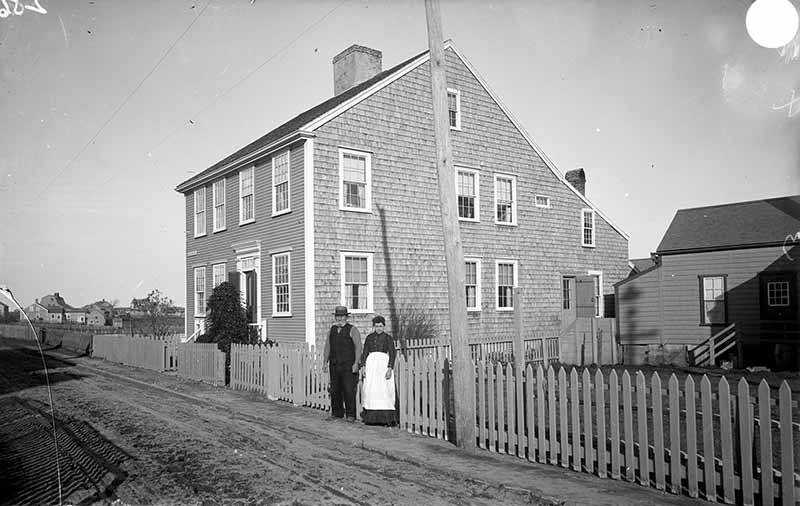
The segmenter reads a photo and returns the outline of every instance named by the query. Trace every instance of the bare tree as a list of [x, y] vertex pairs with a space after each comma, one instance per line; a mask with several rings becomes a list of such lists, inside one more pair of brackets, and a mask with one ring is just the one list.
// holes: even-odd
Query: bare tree
[[159, 338], [163, 338], [170, 334], [170, 321], [169, 316], [174, 310], [174, 304], [172, 300], [164, 295], [157, 288], [149, 293], [147, 297], [143, 299], [134, 299], [131, 305], [131, 309], [141, 311], [145, 318], [150, 331], [153, 336]]

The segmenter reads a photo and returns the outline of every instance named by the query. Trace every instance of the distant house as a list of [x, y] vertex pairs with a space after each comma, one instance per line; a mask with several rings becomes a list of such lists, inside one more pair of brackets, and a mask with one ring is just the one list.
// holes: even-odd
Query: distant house
[[118, 315], [120, 316], [114, 316], [112, 319], [112, 326], [115, 328], [123, 328], [124, 326], [125, 320], [122, 315]]
[[47, 312], [47, 321], [53, 323], [62, 323], [66, 321], [66, 311], [63, 307], [59, 306], [46, 306]]
[[30, 320], [34, 322], [49, 321], [49, 316], [48, 309], [43, 305], [42, 305], [37, 298], [36, 301], [28, 306], [24, 309], [25, 313]]
[[41, 300], [41, 304], [47, 307], [60, 307], [65, 310], [76, 309], [67, 304], [59, 292], [55, 292], [51, 295], [45, 295]]
[[699, 344], [732, 325], [746, 365], [757, 363], [777, 367], [791, 367], [798, 336], [793, 329], [800, 314], [797, 298], [800, 266], [800, 196], [784, 197], [681, 210], [677, 212], [655, 253], [656, 263], [616, 284], [618, 331], [625, 362], [635, 364], [659, 362], [683, 363], [687, 362], [687, 348]]
[[[381, 51], [354, 45], [333, 58], [334, 96], [299, 115], [176, 186], [185, 199], [186, 241], [186, 335], [200, 332], [205, 324], [208, 297], [216, 285], [228, 280], [240, 288], [250, 323], [280, 342], [315, 344], [331, 325], [333, 307], [345, 304], [352, 313], [351, 321], [366, 332], [375, 313], [385, 314], [390, 327], [408, 307], [427, 312], [443, 331], [449, 327], [447, 283], [430, 91], [430, 56], [427, 50], [383, 72]], [[464, 246], [466, 320], [470, 335], [512, 335], [515, 306], [513, 287], [523, 287], [526, 330], [558, 333], [569, 317], [573, 320], [577, 278], [591, 275], [595, 317], [605, 315], [605, 294], [610, 294], [614, 283], [628, 275], [628, 238], [585, 194], [586, 177], [582, 168], [562, 175], [452, 43], [445, 46], [448, 104], [460, 231]]]
[[82, 309], [74, 309], [66, 310], [65, 313], [66, 321], [73, 323], [81, 324], [85, 324], [87, 320], [87, 310], [80, 308]]
[[87, 314], [87, 324], [95, 326], [103, 326], [106, 322], [106, 318], [104, 312], [98, 309], [91, 309]]
[[650, 257], [646, 258], [640, 258], [630, 259], [629, 262], [631, 269], [630, 276], [638, 274], [654, 266], [656, 262]]

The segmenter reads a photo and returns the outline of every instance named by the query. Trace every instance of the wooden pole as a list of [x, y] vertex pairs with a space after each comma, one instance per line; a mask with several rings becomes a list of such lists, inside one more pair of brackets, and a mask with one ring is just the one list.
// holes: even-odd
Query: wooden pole
[[[524, 372], [525, 366], [525, 355], [523, 329], [523, 315], [522, 296], [523, 290], [518, 287], [514, 287], [512, 296], [514, 311], [514, 338], [513, 345], [514, 361], [517, 371]], [[543, 341], [543, 348], [545, 347]]]
[[438, 178], [441, 201], [444, 246], [447, 272], [451, 339], [451, 351], [453, 362], [453, 381], [456, 430], [456, 443], [459, 448], [475, 449], [475, 422], [471, 362], [466, 330], [465, 269], [463, 251], [458, 220], [455, 178], [452, 156], [446, 86], [445, 61], [439, 0], [425, 0], [425, 6], [430, 54], [431, 83]]

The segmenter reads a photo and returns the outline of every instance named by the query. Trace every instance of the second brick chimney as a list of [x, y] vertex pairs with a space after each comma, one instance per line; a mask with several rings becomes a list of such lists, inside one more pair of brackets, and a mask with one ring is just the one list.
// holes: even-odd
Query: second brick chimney
[[380, 51], [359, 45], [352, 45], [333, 58], [334, 78], [334, 95], [338, 95], [344, 91], [365, 81], [371, 78], [382, 71], [382, 54]]
[[583, 168], [579, 168], [572, 170], [568, 171], [565, 175], [565, 179], [576, 189], [583, 195], [585, 196], [585, 192], [586, 178], [585, 173]]

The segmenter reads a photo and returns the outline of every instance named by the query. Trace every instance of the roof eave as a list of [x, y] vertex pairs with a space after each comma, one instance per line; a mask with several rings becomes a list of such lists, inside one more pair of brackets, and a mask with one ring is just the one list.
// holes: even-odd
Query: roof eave
[[741, 249], [747, 249], [769, 247], [775, 247], [784, 245], [785, 241], [775, 241], [771, 242], [761, 243], [742, 244], [719, 246], [692, 248], [681, 248], [665, 250], [657, 250], [656, 253], [661, 256], [666, 255], [697, 253], [720, 251], [725, 251]]
[[229, 171], [234, 170], [238, 167], [252, 162], [256, 159], [268, 153], [282, 148], [287, 145], [302, 139], [308, 139], [317, 136], [312, 132], [302, 129], [298, 129], [275, 141], [267, 145], [254, 150], [208, 173], [202, 173], [187, 180], [177, 186], [174, 191], [181, 193], [186, 193], [194, 188], [210, 181]]

